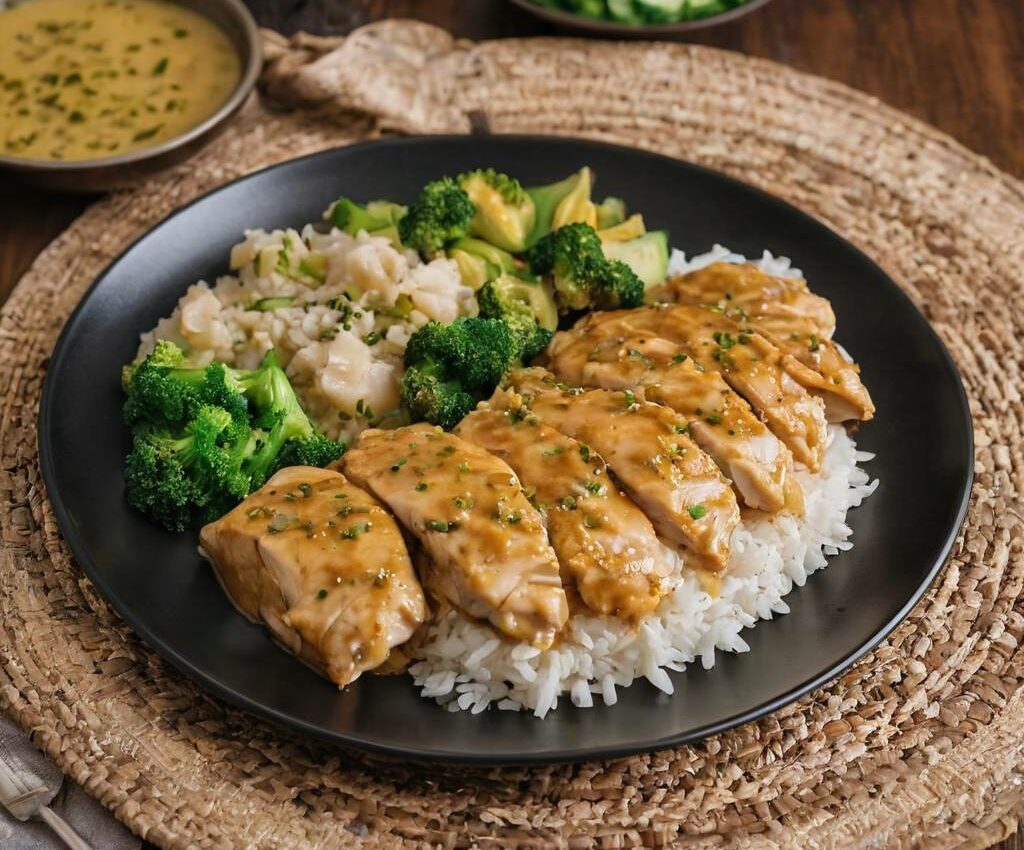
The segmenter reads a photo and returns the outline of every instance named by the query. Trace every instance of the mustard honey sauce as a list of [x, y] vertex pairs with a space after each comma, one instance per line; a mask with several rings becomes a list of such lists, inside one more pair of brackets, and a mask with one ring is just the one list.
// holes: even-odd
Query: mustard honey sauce
[[28, 0], [0, 13], [0, 154], [39, 160], [74, 161], [108, 157], [159, 144], [184, 133], [215, 112], [236, 88], [241, 72], [239, 56], [225, 34], [203, 15], [163, 0]]

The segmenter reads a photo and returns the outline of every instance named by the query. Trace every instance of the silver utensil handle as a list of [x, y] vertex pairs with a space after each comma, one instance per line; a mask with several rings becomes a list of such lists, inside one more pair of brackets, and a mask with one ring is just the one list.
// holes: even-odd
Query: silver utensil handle
[[66, 845], [71, 850], [93, 850], [93, 848], [81, 838], [67, 822], [48, 807], [44, 806], [39, 809], [38, 817], [50, 827], [54, 832]]

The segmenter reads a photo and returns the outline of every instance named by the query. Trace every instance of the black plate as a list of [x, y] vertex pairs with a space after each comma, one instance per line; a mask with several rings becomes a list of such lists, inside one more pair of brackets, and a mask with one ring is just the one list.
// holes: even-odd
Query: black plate
[[[773, 711], [838, 674], [885, 636], [919, 598], [947, 556], [965, 512], [972, 470], [972, 430], [967, 402], [953, 362], [927, 322], [891, 280], [868, 258], [823, 225], [775, 198], [714, 172], [654, 154], [579, 140], [501, 136], [404, 139], [356, 145], [289, 161], [224, 186], [172, 215], [131, 246], [95, 283], [65, 327], [51, 361], [41, 408], [39, 435], [43, 475], [61, 528], [84, 572], [145, 641], [176, 666], [223, 698], [265, 717], [334, 742], [414, 758], [493, 763], [543, 762], [623, 755], [700, 738]], [[134, 356], [138, 335], [169, 313], [189, 283], [225, 272], [229, 250], [247, 227], [283, 227], [315, 220], [339, 192], [364, 200], [382, 196], [408, 202], [428, 179], [478, 166], [495, 166], [534, 185], [560, 178], [587, 163], [596, 170], [599, 193], [621, 196], [653, 226], [670, 228], [672, 244], [694, 253], [720, 242], [751, 257], [765, 248], [792, 258], [836, 309], [840, 340], [857, 356], [880, 413], [859, 435], [859, 446], [880, 455], [868, 468], [883, 481], [877, 493], [851, 515], [856, 545], [788, 598], [792, 613], [743, 633], [752, 650], [740, 656], [721, 655], [715, 669], [674, 675], [676, 694], [669, 698], [642, 681], [621, 692], [618, 705], [577, 711], [568, 702], [543, 721], [510, 712], [449, 713], [417, 695], [408, 677], [365, 677], [343, 694], [272, 643], [266, 631], [237, 614], [196, 552], [195, 534], [167, 534], [126, 507], [122, 494], [121, 465], [128, 439], [120, 418], [119, 369]]]

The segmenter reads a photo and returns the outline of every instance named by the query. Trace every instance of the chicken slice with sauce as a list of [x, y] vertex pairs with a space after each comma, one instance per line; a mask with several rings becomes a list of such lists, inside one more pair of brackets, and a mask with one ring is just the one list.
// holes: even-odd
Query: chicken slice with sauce
[[309, 467], [291, 467], [280, 470], [263, 486], [226, 515], [202, 528], [199, 542], [231, 600], [249, 618], [266, 623], [276, 639], [342, 687], [385, 662], [393, 648], [406, 642], [429, 615], [426, 601], [398, 526], [378, 501], [337, 472]]
[[699, 368], [688, 355], [679, 353], [678, 345], [644, 333], [629, 337], [608, 337], [595, 345], [586, 334], [576, 335], [571, 332], [556, 334], [548, 350], [549, 368], [568, 383], [611, 389], [636, 389], [646, 400], [665, 405], [686, 418], [694, 441], [717, 462], [748, 507], [769, 512], [788, 511], [802, 513], [802, 491], [792, 474], [792, 454], [753, 413], [748, 404], [731, 389], [720, 374]]
[[771, 333], [784, 337], [795, 332], [802, 335], [815, 334], [822, 338], [832, 338], [836, 324], [836, 318], [830, 301], [811, 292], [803, 279], [772, 276], [752, 264], [718, 262], [697, 270], [670, 278], [651, 292], [652, 299], [700, 307], [714, 307], [740, 322], [750, 321]]
[[595, 347], [604, 340], [647, 334], [669, 341], [694, 360], [698, 368], [719, 373], [730, 387], [747, 400], [773, 433], [790, 449], [794, 458], [814, 472], [820, 470], [824, 455], [827, 428], [822, 400], [809, 394], [786, 368], [783, 354], [764, 335], [747, 333], [726, 317], [702, 308], [666, 304], [640, 309], [590, 313], [566, 333], [589, 337]]
[[835, 317], [829, 301], [809, 291], [804, 280], [772, 276], [750, 264], [717, 263], [702, 269], [670, 279], [660, 287], [655, 297], [693, 306], [712, 307], [745, 327], [749, 326], [767, 337], [783, 352], [786, 370], [808, 390], [824, 399], [827, 421], [868, 420], [873, 417], [875, 408], [869, 393], [860, 378], [858, 366], [832, 338], [835, 328]]
[[739, 521], [739, 510], [734, 493], [714, 462], [689, 438], [686, 420], [664, 407], [639, 400], [630, 391], [586, 390], [559, 385], [548, 371], [537, 368], [513, 371], [505, 377], [512, 394], [500, 389], [492, 400], [493, 406], [514, 409], [524, 404], [547, 424], [597, 450], [627, 492], [663, 537], [686, 547], [697, 556], [701, 568], [716, 571], [724, 569], [729, 559], [732, 533]]
[[673, 570], [670, 555], [657, 539], [649, 519], [610, 480], [605, 463], [595, 450], [541, 422], [535, 414], [518, 410], [479, 408], [464, 418], [454, 431], [457, 435], [493, 453], [512, 468], [545, 518], [550, 540], [560, 563], [564, 584], [575, 588], [584, 604], [595, 613], [636, 621], [653, 611], [670, 586], [666, 580]]
[[506, 463], [479, 447], [424, 423], [391, 430], [368, 430], [340, 461], [347, 475], [370, 490], [392, 509], [407, 530], [420, 540], [435, 566], [423, 580], [429, 589], [469, 615], [490, 621], [502, 634], [547, 649], [568, 618], [568, 610], [557, 561], [539, 513], [527, 500], [514, 473]]

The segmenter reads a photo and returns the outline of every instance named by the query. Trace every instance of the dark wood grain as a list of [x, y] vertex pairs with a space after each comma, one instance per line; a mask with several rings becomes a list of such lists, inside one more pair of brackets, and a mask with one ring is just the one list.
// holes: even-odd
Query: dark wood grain
[[[944, 130], [1012, 174], [1024, 177], [1024, 6], [1017, 0], [777, 0], [763, 9], [733, 24], [693, 34], [692, 41], [768, 58], [854, 86]], [[289, 33], [300, 29], [323, 34], [340, 34], [382, 17], [413, 17], [444, 26], [460, 36], [474, 39], [552, 34], [551, 28], [501, 0], [248, 0], [261, 24]], [[0, 304], [42, 247], [86, 207], [91, 198], [41, 193], [0, 181]], [[1024, 850], [1021, 833], [1000, 845], [1000, 850]]]

